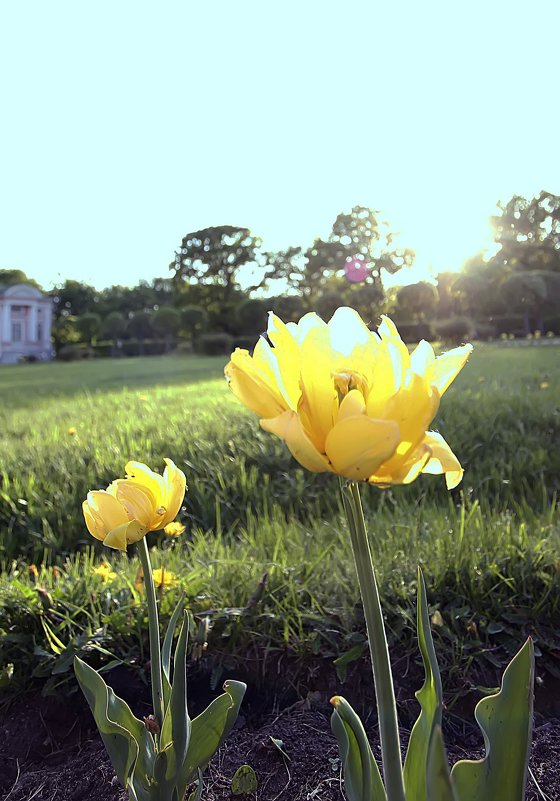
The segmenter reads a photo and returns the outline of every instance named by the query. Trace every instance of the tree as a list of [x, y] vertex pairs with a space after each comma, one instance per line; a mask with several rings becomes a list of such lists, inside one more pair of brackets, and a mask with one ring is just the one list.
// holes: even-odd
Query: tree
[[419, 282], [401, 287], [398, 291], [397, 296], [398, 309], [411, 317], [416, 322], [423, 322], [435, 309], [438, 299], [438, 295], [436, 286], [426, 281], [419, 281]]
[[539, 195], [529, 200], [516, 194], [505, 204], [498, 204], [501, 213], [491, 218], [495, 233], [495, 240], [502, 248], [496, 256], [514, 268], [520, 266], [524, 269], [551, 271], [560, 271], [560, 197], [542, 190]]
[[188, 305], [181, 310], [181, 321], [189, 333], [193, 346], [195, 346], [199, 335], [207, 330], [208, 324], [208, 315], [205, 309], [199, 306], [193, 305]]
[[240, 303], [236, 308], [235, 314], [238, 325], [239, 333], [246, 335], [259, 334], [267, 328], [267, 312], [271, 304], [267, 300], [256, 298], [255, 299], [247, 298]]
[[0, 287], [6, 287], [18, 284], [27, 284], [33, 286], [38, 290], [42, 291], [41, 287], [34, 279], [28, 278], [25, 272], [20, 269], [14, 268], [6, 268], [4, 269], [0, 269]]
[[87, 312], [76, 319], [76, 326], [82, 340], [87, 342], [91, 346], [93, 340], [99, 332], [101, 328], [101, 319], [99, 315], [93, 312]]
[[168, 353], [171, 349], [174, 337], [178, 332], [181, 326], [181, 317], [179, 311], [172, 307], [164, 306], [155, 311], [152, 316], [152, 326], [155, 331], [164, 337], [166, 345], [165, 349]]
[[127, 331], [131, 336], [139, 341], [139, 347], [138, 351], [140, 356], [144, 354], [144, 341], [151, 336], [153, 332], [151, 316], [147, 311], [138, 311], [128, 320], [127, 327]]
[[71, 279], [67, 279], [64, 283], [56, 287], [49, 293], [53, 299], [54, 303], [54, 310], [55, 318], [69, 315], [80, 316], [88, 312], [95, 311], [95, 307], [98, 295], [95, 289], [90, 285]]
[[57, 355], [64, 346], [77, 343], [80, 339], [80, 335], [77, 326], [77, 318], [69, 315], [66, 315], [54, 320], [51, 331], [51, 334]]
[[365, 284], [376, 285], [382, 289], [382, 270], [394, 274], [403, 267], [413, 265], [414, 253], [409, 249], [394, 246], [395, 233], [391, 231], [388, 222], [379, 220], [379, 212], [362, 206], [356, 206], [348, 213], [340, 213], [335, 220], [328, 240], [316, 239], [313, 244], [305, 253], [305, 264], [287, 278], [291, 285], [302, 293], [308, 304], [314, 306], [321, 292], [325, 290], [327, 283], [334, 278], [344, 278], [344, 266], [348, 261], [358, 258], [367, 264], [369, 271]]
[[183, 290], [189, 285], [196, 284], [208, 287], [219, 287], [221, 291], [221, 311], [224, 316], [230, 315], [234, 305], [234, 296], [239, 287], [241, 270], [256, 261], [256, 253], [261, 241], [252, 235], [249, 229], [230, 226], [211, 227], [187, 234], [182, 240], [181, 247], [176, 251], [175, 260], [169, 267], [175, 271], [175, 279], [179, 287]]
[[102, 335], [113, 341], [113, 346], [112, 351], [113, 355], [117, 355], [120, 350], [120, 346], [119, 341], [126, 331], [127, 327], [127, 322], [125, 318], [120, 312], [115, 311], [108, 314], [103, 321], [101, 331]]

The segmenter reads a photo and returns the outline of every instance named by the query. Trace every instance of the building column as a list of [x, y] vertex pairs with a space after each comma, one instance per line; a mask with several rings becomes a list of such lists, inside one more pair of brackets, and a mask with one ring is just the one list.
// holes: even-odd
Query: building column
[[27, 322], [28, 328], [27, 337], [28, 341], [33, 342], [33, 343], [37, 342], [37, 305], [34, 301], [29, 308], [29, 314], [27, 318]]
[[50, 302], [47, 304], [43, 305], [42, 318], [42, 343], [50, 349], [51, 347], [51, 335], [52, 313], [52, 306]]
[[10, 327], [11, 319], [11, 304], [8, 302], [4, 302], [3, 307], [2, 332], [1, 337], [3, 342], [10, 343], [11, 341], [11, 331]]

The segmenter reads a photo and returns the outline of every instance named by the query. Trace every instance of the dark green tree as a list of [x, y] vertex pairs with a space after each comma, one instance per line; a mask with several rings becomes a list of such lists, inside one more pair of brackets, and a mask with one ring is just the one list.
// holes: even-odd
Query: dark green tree
[[153, 313], [151, 320], [154, 331], [163, 337], [165, 341], [165, 348], [166, 352], [170, 352], [173, 344], [174, 338], [179, 331], [181, 326], [181, 317], [180, 313], [176, 308], [167, 306], [162, 306]]
[[96, 304], [99, 295], [93, 286], [71, 279], [67, 279], [64, 283], [56, 287], [49, 293], [53, 299], [54, 303], [54, 310], [55, 318], [69, 315], [76, 316], [80, 316], [86, 313], [97, 311]]
[[206, 331], [208, 327], [208, 315], [205, 309], [200, 306], [193, 305], [189, 305], [180, 310], [181, 319], [183, 326], [188, 331], [193, 347], [197, 342], [198, 336]]
[[117, 311], [113, 311], [106, 316], [102, 323], [101, 331], [101, 335], [112, 341], [113, 345], [112, 350], [112, 355], [117, 355], [120, 351], [120, 340], [125, 335], [127, 328], [127, 321], [124, 316], [124, 315]]
[[101, 330], [101, 318], [96, 312], [87, 312], [77, 318], [76, 319], [76, 327], [80, 335], [81, 340], [86, 342], [91, 346], [95, 338]]
[[236, 307], [235, 314], [239, 334], [247, 335], [257, 335], [266, 330], [267, 326], [267, 313], [270, 307], [270, 301], [259, 298], [247, 298]]
[[33, 286], [42, 292], [42, 288], [35, 280], [28, 277], [25, 272], [20, 269], [14, 268], [6, 268], [4, 269], [0, 269], [0, 287], [6, 287], [18, 284], [27, 284]]
[[147, 311], [142, 310], [137, 312], [128, 320], [127, 327], [127, 333], [133, 338], [138, 340], [139, 346], [138, 351], [140, 356], [144, 354], [144, 341], [153, 335], [153, 330], [151, 316]]

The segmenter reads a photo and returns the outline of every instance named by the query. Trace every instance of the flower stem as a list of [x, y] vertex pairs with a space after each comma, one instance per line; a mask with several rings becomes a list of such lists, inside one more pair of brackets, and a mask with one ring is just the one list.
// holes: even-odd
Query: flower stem
[[396, 706], [387, 642], [380, 600], [360, 497], [359, 487], [356, 482], [345, 482], [342, 478], [340, 484], [344, 507], [350, 531], [352, 546], [362, 599], [372, 663], [377, 706], [382, 756], [382, 765], [388, 801], [405, 801], [405, 797]]
[[151, 685], [154, 714], [160, 727], [163, 723], [164, 711], [160, 637], [156, 595], [146, 537], [142, 537], [138, 544], [138, 548], [144, 577], [144, 583], [148, 608], [148, 618], [151, 673]]

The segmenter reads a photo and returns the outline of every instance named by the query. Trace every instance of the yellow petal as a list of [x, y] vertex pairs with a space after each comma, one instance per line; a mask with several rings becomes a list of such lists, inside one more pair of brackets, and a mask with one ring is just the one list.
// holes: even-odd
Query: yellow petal
[[441, 396], [446, 390], [463, 367], [473, 350], [472, 345], [468, 344], [463, 346], [456, 348], [441, 355], [437, 358], [434, 365], [433, 380]]
[[379, 417], [383, 419], [391, 419], [398, 423], [400, 432], [400, 442], [398, 452], [403, 455], [423, 439], [425, 433], [435, 416], [439, 406], [439, 395], [437, 390], [423, 377], [408, 371], [403, 387], [387, 402], [384, 409], [380, 411]]
[[445, 474], [447, 488], [451, 489], [457, 486], [461, 482], [463, 475], [463, 469], [457, 458], [441, 435], [436, 432], [427, 432], [423, 443], [429, 447], [431, 454], [427, 463], [421, 472], [431, 474]]
[[283, 439], [294, 457], [302, 466], [313, 472], [325, 472], [331, 470], [328, 459], [318, 451], [304, 430], [297, 413], [288, 411], [276, 418], [260, 421], [261, 427]]
[[156, 505], [161, 503], [164, 487], [162, 476], [152, 470], [144, 464], [134, 461], [129, 461], [125, 467], [125, 472], [127, 479], [131, 479], [149, 489], [155, 500]]
[[141, 525], [147, 529], [151, 528], [154, 520], [157, 516], [157, 510], [161, 504], [160, 497], [156, 498], [150, 488], [146, 485], [139, 483], [135, 480], [129, 478], [127, 479], [118, 479], [112, 483], [111, 488], [114, 492], [117, 499], [127, 512], [128, 518], [137, 520]]
[[338, 408], [338, 395], [333, 378], [330, 346], [328, 338], [328, 329], [318, 327], [311, 330], [300, 348], [301, 368], [301, 397], [297, 408], [302, 424], [316, 447], [320, 452], [324, 452], [325, 439], [334, 424], [334, 418]]
[[83, 501], [82, 508], [87, 528], [90, 534], [95, 538], [101, 541], [103, 540], [106, 533], [105, 527], [101, 526], [98, 528], [95, 517], [89, 505], [88, 501]]
[[366, 406], [362, 393], [358, 389], [353, 389], [344, 397], [339, 407], [337, 421], [340, 421], [348, 417], [356, 416], [361, 414], [365, 414]]
[[125, 551], [128, 544], [138, 541], [147, 533], [145, 528], [142, 527], [138, 521], [132, 521], [120, 525], [109, 531], [103, 542], [103, 544], [114, 549]]
[[158, 524], [158, 528], [163, 528], [169, 523], [174, 520], [181, 507], [184, 499], [186, 488], [186, 479], [185, 475], [174, 463], [171, 459], [165, 458], [166, 467], [163, 476], [166, 491], [163, 505], [166, 510], [165, 514]]
[[340, 307], [334, 313], [328, 324], [331, 348], [344, 356], [350, 356], [356, 347], [362, 346], [370, 342], [372, 338], [372, 334], [358, 313], [354, 309], [347, 307]]
[[100, 490], [89, 492], [87, 498], [89, 509], [95, 521], [96, 530], [100, 535], [104, 536], [108, 531], [129, 520], [128, 516], [125, 509], [113, 495], [106, 491]]
[[425, 377], [430, 381], [432, 380], [433, 371], [435, 362], [435, 355], [431, 344], [425, 340], [421, 340], [410, 356], [410, 368], [412, 372]]
[[348, 478], [356, 480], [367, 480], [385, 460], [389, 459], [396, 449], [400, 438], [398, 425], [393, 421], [373, 420], [363, 415], [352, 417], [347, 417], [336, 424], [329, 434], [326, 441], [326, 452], [335, 472]]
[[254, 357], [266, 359], [270, 363], [274, 373], [277, 385], [285, 401], [284, 408], [296, 409], [300, 394], [299, 381], [300, 370], [298, 345], [291, 330], [274, 313], [270, 312], [267, 329], [267, 335], [274, 348], [270, 348], [263, 336], [255, 349]]
[[257, 364], [246, 350], [236, 349], [224, 371], [230, 388], [238, 399], [248, 408], [260, 417], [268, 418], [277, 416], [287, 409], [288, 405], [282, 396], [278, 388], [276, 379], [270, 369], [262, 363]]
[[426, 445], [422, 444], [404, 456], [396, 454], [391, 458], [382, 464], [376, 473], [370, 477], [369, 481], [378, 486], [384, 487], [392, 485], [410, 484], [419, 476], [430, 457], [431, 451]]

